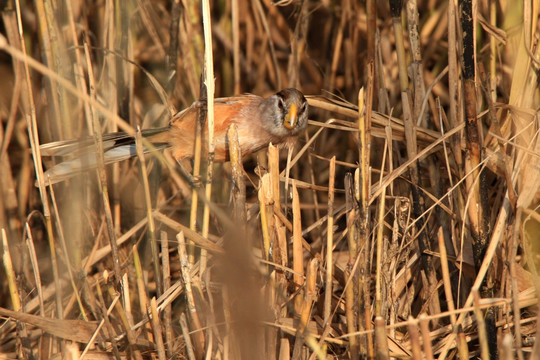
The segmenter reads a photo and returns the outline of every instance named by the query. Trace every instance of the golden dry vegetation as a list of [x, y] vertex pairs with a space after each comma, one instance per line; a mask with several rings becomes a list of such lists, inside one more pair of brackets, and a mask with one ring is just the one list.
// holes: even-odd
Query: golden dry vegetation
[[[149, 1], [14, 0], [0, 2], [0, 218], [3, 258], [0, 274], [0, 359], [158, 358], [163, 359], [469, 359], [539, 359], [540, 346], [537, 342], [540, 232], [540, 183], [538, 2], [501, 0], [417, 1], [406, 2], [302, 0]], [[42, 156], [39, 145], [60, 140], [87, 139], [98, 154], [104, 133], [164, 126], [173, 114], [201, 98], [248, 92], [266, 96], [286, 87], [297, 87], [308, 96], [310, 111], [308, 131], [299, 138], [288, 162], [286, 149], [272, 147], [242, 159], [234, 140], [230, 140], [231, 163], [214, 164], [204, 151], [192, 162], [179, 167], [166, 150], [86, 171], [55, 185], [48, 184], [42, 172], [63, 159]]]

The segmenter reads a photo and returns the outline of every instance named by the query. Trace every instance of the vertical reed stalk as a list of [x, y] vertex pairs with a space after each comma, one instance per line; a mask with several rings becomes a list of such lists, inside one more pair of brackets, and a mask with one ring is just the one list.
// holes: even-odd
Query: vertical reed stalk
[[[210, 10], [210, 4], [209, 0], [202, 0], [202, 7], [203, 27], [205, 50], [204, 52], [205, 56], [204, 69], [207, 100], [208, 150], [208, 157], [205, 192], [206, 200], [203, 215], [203, 219], [202, 234], [204, 238], [208, 237], [209, 231], [209, 226], [210, 210], [209, 201], [211, 200], [214, 165], [215, 142], [214, 137], [214, 85], [213, 52], [212, 29]], [[200, 270], [201, 276], [206, 269], [207, 257], [207, 253], [205, 249], [201, 249]]]
[[334, 198], [335, 176], [335, 163], [336, 161], [335, 156], [330, 159], [329, 174], [328, 208], [327, 227], [326, 260], [326, 276], [325, 287], [324, 310], [324, 322], [329, 325], [332, 321], [331, 317], [332, 307], [333, 281], [333, 262], [334, 232]]
[[151, 243], [151, 248], [153, 261], [152, 261], [154, 268], [154, 275], [156, 283], [156, 291], [159, 297], [163, 292], [163, 288], [160, 268], [159, 251], [155, 231], [154, 219], [152, 213], [152, 205], [146, 163], [144, 154], [142, 134], [140, 129], [138, 126], [136, 136], [136, 150], [141, 169], [141, 178], [143, 185], [144, 197], [146, 208], [146, 214], [148, 221], [148, 230], [149, 240]]
[[[294, 288], [299, 290], [303, 287], [304, 281], [304, 263], [302, 241], [302, 230], [301, 217], [300, 202], [297, 187], [294, 181], [292, 189], [293, 195], [292, 207], [293, 213], [293, 266], [294, 274], [293, 278], [294, 282]], [[297, 314], [301, 314], [303, 300], [299, 293], [295, 298], [295, 309]]]

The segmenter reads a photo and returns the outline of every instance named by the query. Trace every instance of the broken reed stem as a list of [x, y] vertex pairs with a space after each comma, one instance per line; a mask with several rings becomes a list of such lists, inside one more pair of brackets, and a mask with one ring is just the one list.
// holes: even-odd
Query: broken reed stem
[[[242, 231], [248, 230], [246, 228], [247, 215], [246, 212], [246, 188], [244, 178], [244, 171], [242, 163], [241, 149], [239, 143], [237, 129], [235, 123], [229, 127], [227, 135], [229, 147], [230, 161], [232, 172], [232, 189], [234, 208], [234, 218], [242, 227]], [[261, 213], [264, 211], [261, 206]], [[261, 216], [261, 222], [262, 220], [262, 214]]]
[[434, 359], [432, 346], [431, 341], [429, 325], [429, 321], [427, 318], [425, 313], [421, 313], [419, 316], [419, 321], [423, 344], [424, 353], [426, 360], [432, 360]]
[[333, 252], [333, 247], [334, 207], [334, 196], [335, 174], [335, 165], [336, 159], [334, 155], [330, 160], [329, 169], [329, 180], [328, 203], [327, 232], [326, 255], [326, 280], [325, 287], [324, 310], [324, 322], [327, 324], [331, 323], [332, 301], [333, 287], [332, 289], [333, 277], [333, 260], [332, 256]]
[[156, 292], [159, 298], [163, 292], [163, 288], [160, 268], [159, 251], [155, 231], [155, 227], [154, 218], [152, 214], [152, 205], [146, 163], [144, 153], [142, 135], [140, 127], [137, 127], [136, 138], [136, 150], [140, 165], [142, 182], [146, 209], [146, 216], [148, 220], [148, 233], [149, 237], [148, 241], [151, 243], [152, 259], [154, 274], [156, 285]]
[[389, 359], [389, 351], [387, 337], [386, 328], [385, 323], [383, 318], [379, 316], [376, 316], [375, 319], [374, 329], [376, 358], [379, 360]]
[[408, 321], [408, 332], [409, 334], [412, 353], [412, 359], [422, 359], [422, 352], [420, 344], [420, 337], [418, 331], [418, 321], [411, 316], [409, 316]]
[[157, 310], [156, 298], [152, 297], [148, 311], [148, 315], [151, 321], [153, 332], [154, 334], [155, 346], [157, 350], [158, 358], [160, 360], [166, 360], [167, 358], [165, 351], [162, 333], [162, 327], [158, 311]]
[[466, 336], [461, 325], [458, 325], [457, 328], [457, 341], [456, 339], [458, 349], [459, 359], [470, 359], [469, 354], [468, 345], [467, 341]]

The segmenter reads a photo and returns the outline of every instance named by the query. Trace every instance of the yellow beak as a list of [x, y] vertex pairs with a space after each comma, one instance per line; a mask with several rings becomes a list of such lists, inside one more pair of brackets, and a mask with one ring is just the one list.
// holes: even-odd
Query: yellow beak
[[297, 107], [295, 104], [291, 104], [289, 111], [285, 117], [283, 124], [287, 129], [292, 130], [296, 127], [298, 121], [297, 112]]

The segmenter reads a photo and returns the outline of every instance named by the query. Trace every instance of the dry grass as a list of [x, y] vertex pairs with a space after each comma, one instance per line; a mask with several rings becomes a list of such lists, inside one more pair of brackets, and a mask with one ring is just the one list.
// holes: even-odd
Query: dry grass
[[[508, 0], [467, 2], [409, 1], [403, 6], [373, 1], [241, 1], [209, 2], [178, 1], [70, 1], [18, 3], [3, 11], [0, 44], [0, 222], [4, 271], [0, 271], [0, 359], [23, 358], [353, 359], [422, 358], [538, 359], [540, 346], [537, 342], [540, 233], [540, 186], [538, 6]], [[189, 175], [174, 162], [168, 151], [149, 156], [139, 149], [137, 159], [88, 171], [59, 184], [48, 185], [42, 171], [60, 160], [42, 157], [39, 144], [94, 135], [99, 153], [102, 133], [163, 126], [172, 114], [199, 99], [249, 92], [266, 95], [286, 87], [297, 87], [310, 97], [310, 127], [299, 139], [286, 170], [287, 152], [274, 147], [243, 159], [235, 143], [235, 129], [229, 129], [231, 163], [215, 165], [200, 148]], [[212, 128], [213, 108], [208, 106], [208, 125]]]

